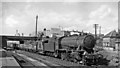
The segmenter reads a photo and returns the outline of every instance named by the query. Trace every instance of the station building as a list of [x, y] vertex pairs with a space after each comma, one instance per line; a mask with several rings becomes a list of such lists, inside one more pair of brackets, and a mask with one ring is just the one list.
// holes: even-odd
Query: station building
[[118, 41], [117, 34], [119, 33], [114, 30], [110, 32], [103, 37], [103, 47], [106, 48], [104, 47], [109, 47], [115, 49], [118, 47], [118, 43], [115, 42]]

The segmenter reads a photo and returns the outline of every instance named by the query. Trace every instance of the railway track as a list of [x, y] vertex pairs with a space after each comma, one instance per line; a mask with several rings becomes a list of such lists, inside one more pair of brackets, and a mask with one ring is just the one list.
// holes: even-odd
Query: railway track
[[43, 62], [49, 66], [49, 67], [54, 68], [58, 67], [62, 68], [60, 67], [65, 68], [116, 68], [118, 67], [111, 66], [107, 67], [109, 66], [82, 66], [79, 64], [67, 61], [56, 58], [48, 56], [40, 55], [35, 53], [24, 51], [18, 50], [17, 53], [23, 54], [28, 56], [29, 57], [30, 57], [41, 62]]
[[77, 66], [75, 67], [80, 66], [82, 65], [76, 63], [70, 62], [63, 60], [52, 57], [48, 56], [41, 55], [34, 53], [23, 51], [17, 51], [17, 53], [23, 54], [28, 56], [29, 57], [30, 57], [37, 60], [41, 62], [43, 62], [53, 68], [53, 67], [56, 68], [57, 67], [68, 68], [72, 67], [73, 68], [73, 66]]
[[29, 62], [23, 58], [19, 56], [15, 55], [14, 56], [14, 57], [18, 62], [22, 68], [28, 68], [26, 67], [36, 68], [35, 65], [34, 65], [30, 62]]
[[21, 54], [15, 54], [13, 55], [14, 57], [18, 62], [22, 68], [52, 68], [50, 67], [46, 64], [45, 64], [42, 62], [34, 59], [25, 55]]

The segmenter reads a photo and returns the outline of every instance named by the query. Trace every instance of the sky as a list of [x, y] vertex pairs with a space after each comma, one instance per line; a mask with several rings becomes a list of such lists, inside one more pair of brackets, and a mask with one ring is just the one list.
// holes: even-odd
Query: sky
[[[0, 11], [0, 21], [3, 23], [0, 23], [0, 30], [0, 34], [5, 35], [15, 35], [16, 30], [18, 30], [20, 34], [21, 33], [25, 33], [23, 34], [28, 35], [31, 33], [35, 31], [35, 18], [37, 14], [38, 16], [38, 31], [40, 31], [44, 29], [44, 28], [48, 29], [53, 28], [57, 28], [60, 26], [62, 29], [67, 30], [76, 30], [94, 33], [94, 29], [93, 24], [98, 24], [98, 27], [101, 26], [101, 33], [106, 34], [115, 29], [116, 31], [118, 28], [118, 2], [66, 2], [68, 1], [64, 2], [28, 2], [28, 0], [25, 2], [4, 2], [0, 3], [0, 9], [2, 6], [2, 9]], [[99, 32], [99, 27], [98, 30]]]

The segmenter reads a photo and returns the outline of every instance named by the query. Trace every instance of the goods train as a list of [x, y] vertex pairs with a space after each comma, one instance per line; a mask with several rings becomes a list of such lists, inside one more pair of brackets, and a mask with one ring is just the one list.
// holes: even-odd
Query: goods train
[[95, 44], [95, 40], [96, 41], [94, 37], [94, 36], [86, 34], [82, 35], [73, 35], [69, 36], [55, 37], [57, 36], [49, 37], [42, 37], [36, 41], [37, 40], [28, 40], [24, 41], [24, 44], [18, 46], [19, 49], [23, 49], [29, 51], [35, 52], [46, 55], [51, 56], [57, 57], [58, 58], [62, 58], [60, 59], [70, 61], [72, 62], [79, 63], [83, 65], [107, 65], [108, 61], [100, 54], [95, 53], [93, 47], [94, 49]]

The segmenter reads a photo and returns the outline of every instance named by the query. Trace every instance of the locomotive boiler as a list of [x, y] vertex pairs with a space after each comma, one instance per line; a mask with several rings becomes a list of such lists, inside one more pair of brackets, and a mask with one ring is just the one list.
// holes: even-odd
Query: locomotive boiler
[[[59, 50], [79, 50], [84, 49], [82, 50], [87, 50], [88, 53], [91, 53], [92, 52], [95, 45], [95, 40], [93, 36], [91, 35], [80, 35], [82, 36], [78, 35], [80, 36], [76, 36], [72, 35], [74, 36], [68, 36], [58, 37], [60, 38], [56, 37], [48, 38], [44, 38], [42, 39], [42, 43], [40, 47], [45, 47], [43, 49], [47, 49], [45, 51], [48, 50], [50, 50], [51, 47], [52, 50], [50, 51]], [[45, 48], [47, 47], [48, 49]]]
[[93, 36], [91, 35], [83, 35], [79, 36], [71, 36], [65, 37], [60, 40], [59, 39], [61, 47], [63, 48], [67, 47], [70, 48], [74, 48], [71, 50], [82, 50], [82, 49], [87, 51], [89, 53], [93, 52], [93, 48], [95, 45], [95, 40]]

